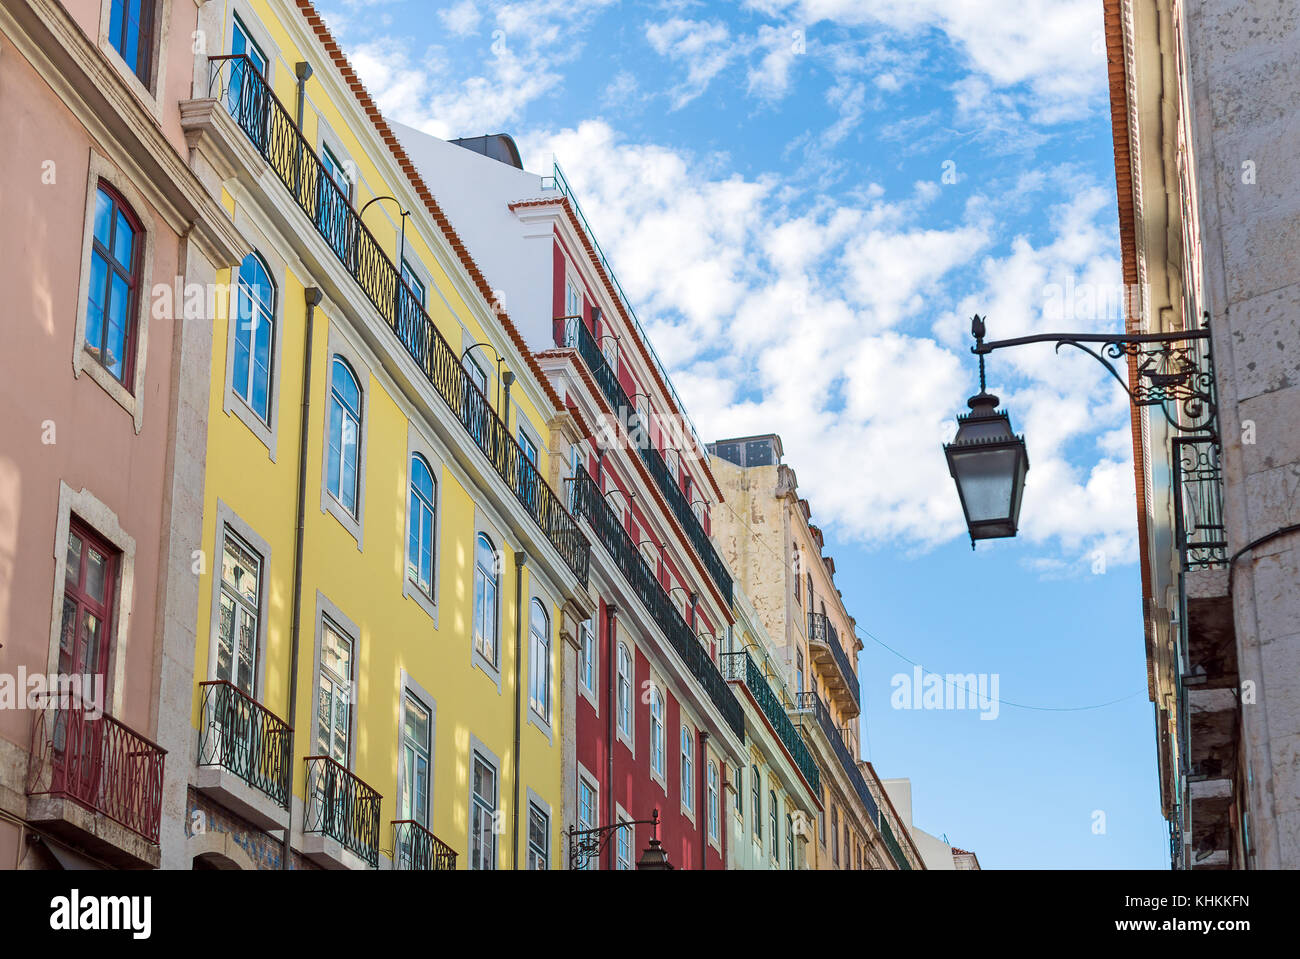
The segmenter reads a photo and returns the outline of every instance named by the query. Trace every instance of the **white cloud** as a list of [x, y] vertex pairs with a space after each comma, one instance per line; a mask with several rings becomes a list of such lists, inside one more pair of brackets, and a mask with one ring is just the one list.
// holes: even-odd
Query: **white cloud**
[[[557, 154], [705, 439], [772, 431], [782, 433], [788, 458], [821, 516], [837, 522], [845, 535], [868, 543], [901, 542], [924, 548], [963, 534], [960, 508], [940, 449], [977, 380], [967, 327], [971, 311], [987, 312], [999, 338], [1043, 327], [1044, 288], [1054, 281], [1112, 282], [1119, 272], [1107, 191], [1066, 169], [1014, 184], [1011, 196], [976, 197], [948, 227], [927, 226], [921, 219], [929, 190], [891, 204], [877, 189], [865, 189], [857, 202], [786, 206], [775, 178], [711, 175], [701, 159], [652, 143], [628, 142], [603, 122], [586, 122], [574, 128], [524, 138], [525, 157]], [[1039, 355], [1031, 350], [995, 354], [989, 368], [1029, 445], [1032, 467], [1024, 511], [1025, 538], [1056, 555], [1063, 568], [1077, 574], [1084, 557], [1099, 549], [1112, 561], [1132, 560], [1132, 472], [1121, 436], [1126, 420], [1126, 398], [1087, 357], [1053, 357], [1049, 346]], [[998, 211], [1027, 201], [1013, 191], [1023, 186], [1039, 191], [1032, 203], [1055, 197], [1044, 238], [998, 236]]]
[[685, 65], [687, 72], [685, 80], [676, 86], [672, 92], [673, 109], [679, 109], [704, 92], [710, 83], [727, 65], [738, 52], [726, 25], [718, 21], [697, 21], [678, 18], [673, 18], [662, 23], [644, 23], [645, 34], [654, 51], [676, 63]]

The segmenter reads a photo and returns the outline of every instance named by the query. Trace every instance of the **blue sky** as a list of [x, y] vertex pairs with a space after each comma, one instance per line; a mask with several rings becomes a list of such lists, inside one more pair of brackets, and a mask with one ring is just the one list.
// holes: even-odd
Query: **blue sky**
[[[776, 431], [827, 536], [840, 588], [863, 630], [864, 746], [882, 776], [911, 776], [917, 825], [978, 853], [984, 866], [1163, 867], [1168, 843], [1158, 808], [1151, 707], [1146, 696], [1126, 397], [1091, 359], [1038, 346], [994, 355], [988, 377], [1028, 439], [1031, 466], [1019, 538], [970, 550], [940, 447], [976, 381], [967, 332], [971, 313], [988, 314], [990, 336], [1119, 328], [1120, 271], [1100, 0], [751, 0], [729, 3], [616, 0], [321, 0], [322, 13], [387, 115], [443, 137], [510, 132], [535, 173], [560, 161], [704, 438]], [[1067, 711], [1005, 707], [989, 722], [976, 711], [891, 709], [891, 678], [913, 668], [870, 637], [939, 672], [998, 674], [1000, 699], [1040, 707], [1073, 707], [1127, 699], [1102, 709]]]

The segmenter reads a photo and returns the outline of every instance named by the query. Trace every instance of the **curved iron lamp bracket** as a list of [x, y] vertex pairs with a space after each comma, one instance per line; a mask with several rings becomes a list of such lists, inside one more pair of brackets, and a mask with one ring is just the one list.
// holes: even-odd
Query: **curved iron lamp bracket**
[[[977, 316], [971, 325], [976, 344], [971, 351], [980, 357], [982, 386], [984, 357], [995, 350], [1033, 343], [1054, 342], [1058, 354], [1062, 346], [1070, 346], [1095, 358], [1123, 388], [1133, 405], [1141, 407], [1159, 406], [1172, 429], [1178, 433], [1205, 435], [1218, 443], [1217, 412], [1209, 320], [1207, 313], [1200, 328], [1168, 333], [1123, 333], [1101, 334], [1050, 333], [984, 342], [984, 319]], [[1137, 383], [1132, 387], [1111, 361], [1129, 357], [1137, 359]], [[1174, 409], [1181, 411], [1181, 419], [1173, 413]]]

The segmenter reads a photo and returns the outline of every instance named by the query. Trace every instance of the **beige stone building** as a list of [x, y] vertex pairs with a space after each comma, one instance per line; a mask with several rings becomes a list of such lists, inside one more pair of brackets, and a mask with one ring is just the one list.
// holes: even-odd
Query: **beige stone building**
[[714, 511], [713, 530], [720, 552], [764, 624], [791, 680], [794, 704], [790, 714], [813, 751], [820, 773], [821, 810], [815, 837], [808, 843], [807, 858], [810, 868], [857, 869], [925, 868], [903, 822], [869, 764], [859, 760], [860, 685], [856, 662], [862, 644], [836, 583], [834, 559], [824, 554], [823, 532], [811, 522], [811, 506], [799, 496], [795, 472], [783, 462], [780, 436], [769, 434], [716, 441], [709, 446], [714, 474], [723, 492], [724, 508]]
[[[1213, 355], [1213, 398], [1198, 405], [1179, 404], [1169, 422], [1155, 406], [1134, 413], [1133, 428], [1149, 690], [1155, 709], [1162, 810], [1169, 823], [1174, 868], [1296, 868], [1300, 863], [1300, 495], [1300, 191], [1296, 191], [1300, 135], [1300, 8], [1291, 0], [1105, 0], [1105, 11], [1123, 264], [1130, 297], [1129, 332], [1211, 331], [1185, 358], [1204, 374]], [[1129, 385], [1140, 388], [1146, 375], [1132, 358]]]

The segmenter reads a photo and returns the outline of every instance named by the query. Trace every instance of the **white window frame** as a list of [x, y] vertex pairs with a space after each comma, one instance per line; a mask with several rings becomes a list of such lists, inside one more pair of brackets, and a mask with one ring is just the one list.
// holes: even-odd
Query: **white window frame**
[[554, 826], [554, 821], [550, 804], [530, 787], [527, 791], [527, 805], [529, 813], [527, 828], [525, 832], [525, 865], [527, 869], [531, 869], [530, 861], [535, 848], [532, 838], [531, 822], [533, 813], [537, 812], [544, 817], [546, 848], [541, 852], [544, 861], [543, 870], [550, 870], [554, 868], [553, 857], [552, 853], [554, 844], [552, 834]]
[[[661, 788], [666, 796], [668, 792], [666, 777], [666, 746], [667, 702], [662, 686], [652, 674], [648, 705], [650, 716], [649, 735], [650, 741], [649, 745], [650, 773], [651, 777]], [[657, 742], [655, 733], [656, 721], [654, 706], [657, 699], [660, 705], [658, 722], [659, 737]], [[658, 756], [660, 768], [656, 768], [656, 751]]]
[[[600, 713], [599, 700], [600, 676], [600, 653], [596, 627], [597, 622], [594, 617], [580, 623], [578, 628], [579, 644], [578, 670], [579, 674], [578, 691], [590, 704], [598, 717]], [[588, 666], [591, 676], [590, 686], [583, 666]]]
[[224, 501], [218, 498], [215, 521], [213, 547], [214, 564], [211, 573], [211, 600], [209, 626], [209, 641], [206, 676], [210, 680], [216, 679], [218, 636], [220, 617], [221, 575], [220, 558], [223, 554], [226, 533], [231, 531], [262, 557], [262, 580], [259, 598], [259, 611], [257, 645], [257, 663], [255, 669], [253, 697], [260, 702], [263, 697], [269, 612], [268, 594], [272, 552], [270, 544], [265, 540]]
[[[433, 621], [434, 629], [438, 628], [439, 620], [440, 573], [441, 568], [440, 537], [442, 526], [442, 493], [447, 470], [433, 443], [423, 434], [414, 421], [409, 421], [406, 463], [404, 512], [405, 516], [404, 534], [401, 546], [402, 554], [402, 595], [416, 603]], [[407, 574], [407, 554], [412, 518], [410, 514], [410, 495], [412, 476], [412, 459], [417, 454], [423, 457], [429, 467], [434, 480], [432, 573], [431, 594], [426, 594]]]
[[[600, 824], [601, 807], [600, 792], [600, 780], [579, 762], [577, 766], [577, 781], [575, 793], [575, 822], [579, 830], [598, 828]], [[584, 786], [592, 795], [592, 819], [589, 823], [581, 818], [581, 802], [582, 790]], [[600, 865], [599, 856], [588, 862], [588, 869], [599, 869]]]
[[695, 802], [695, 777], [699, 768], [696, 763], [696, 738], [694, 730], [689, 723], [684, 722], [680, 725], [679, 738], [679, 800], [682, 813], [693, 822], [697, 821]]
[[163, 119], [163, 105], [166, 98], [158, 93], [166, 89], [167, 52], [170, 40], [171, 0], [152, 0], [154, 7], [154, 34], [152, 41], [154, 48], [151, 53], [150, 86], [146, 87], [132, 68], [113, 45], [110, 36], [112, 0], [101, 0], [97, 44], [108, 61], [160, 123]]
[[499, 869], [502, 845], [498, 840], [496, 826], [501, 816], [501, 763], [496, 754], [490, 750], [475, 736], [471, 735], [471, 743], [467, 781], [469, 820], [466, 851], [469, 868], [474, 869], [473, 854], [474, 817], [477, 811], [473, 777], [475, 758], [480, 759], [493, 770], [495, 795], [491, 809], [492, 828], [488, 831], [491, 836], [492, 848], [490, 853], [493, 871]]
[[328, 622], [336, 632], [351, 643], [351, 669], [349, 697], [348, 750], [346, 768], [353, 771], [357, 746], [359, 671], [361, 660], [362, 638], [360, 628], [318, 589], [316, 606], [314, 660], [311, 676], [312, 688], [312, 705], [309, 755], [317, 755], [316, 726], [320, 712], [320, 680], [324, 631]]
[[[368, 421], [372, 397], [372, 378], [369, 367], [363, 360], [360, 351], [353, 346], [339, 328], [331, 324], [328, 346], [321, 455], [321, 511], [335, 517], [356, 541], [358, 550], [363, 551], [364, 541], [366, 486], [366, 463], [368, 451]], [[329, 410], [333, 392], [333, 381], [336, 355], [347, 361], [358, 381], [361, 405], [357, 457], [358, 486], [357, 493], [357, 511], [355, 516], [329, 491], [329, 459], [330, 421]]]
[[[636, 825], [630, 825], [626, 828], [616, 830], [614, 838], [614, 863], [616, 871], [630, 871], [635, 870], [636, 842]], [[632, 823], [634, 819], [621, 804], [615, 802], [615, 822], [623, 822]], [[622, 854], [623, 848], [619, 841], [626, 835], [627, 839], [626, 843], [627, 853], [626, 859]]]
[[[616, 648], [616, 667], [614, 707], [615, 717], [616, 740], [625, 744], [635, 758], [635, 706], [637, 699], [635, 645], [619, 639]], [[623, 688], [623, 676], [619, 654], [623, 650], [627, 651], [629, 672], [627, 676], [627, 713], [628, 729], [623, 728], [623, 713], [619, 698]]]
[[401, 681], [401, 701], [402, 707], [398, 715], [397, 739], [399, 744], [396, 781], [397, 785], [395, 813], [400, 814], [400, 801], [405, 788], [405, 763], [403, 762], [405, 701], [408, 696], [415, 699], [429, 711], [429, 772], [427, 822], [426, 826], [432, 833], [437, 777], [435, 776], [436, 764], [437, 700], [403, 669], [400, 675]]
[[[557, 633], [557, 617], [553, 614], [554, 605], [547, 596], [536, 589], [536, 576], [530, 572], [530, 584], [532, 588], [527, 606], [528, 658], [528, 724], [536, 726], [552, 743], [555, 700], [554, 663]], [[540, 605], [546, 628], [546, 662], [540, 666], [544, 672], [548, 699], [546, 715], [535, 709], [532, 695], [537, 674], [537, 664], [534, 660], [533, 637], [533, 614], [535, 605]]]
[[[92, 148], [89, 153], [86, 200], [84, 212], [76, 323], [72, 360], [74, 378], [86, 374], [131, 416], [137, 435], [142, 431], [145, 393], [145, 374], [148, 349], [148, 330], [152, 309], [152, 279], [158, 230], [152, 208], [128, 178], [104, 156]], [[101, 180], [117, 191], [131, 208], [141, 225], [140, 273], [135, 308], [135, 351], [132, 381], [130, 390], [86, 350], [85, 343], [93, 245], [96, 198]], [[173, 312], [179, 317], [183, 311], [183, 303], [173, 305]], [[103, 8], [109, 7], [109, 0], [103, 0]]]
[[[476, 516], [470, 561], [471, 583], [470, 600], [471, 605], [469, 638], [470, 658], [471, 666], [480, 669], [496, 687], [498, 694], [502, 694], [501, 659], [502, 636], [504, 624], [504, 605], [502, 597], [503, 582], [507, 578], [506, 561], [508, 551], [502, 534], [476, 509]], [[497, 663], [492, 662], [480, 652], [475, 641], [474, 630], [473, 589], [477, 566], [478, 537], [485, 536], [492, 545], [501, 567], [496, 574], [495, 635]]]

